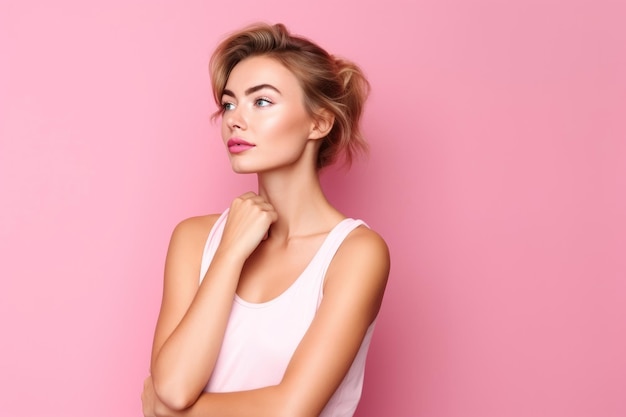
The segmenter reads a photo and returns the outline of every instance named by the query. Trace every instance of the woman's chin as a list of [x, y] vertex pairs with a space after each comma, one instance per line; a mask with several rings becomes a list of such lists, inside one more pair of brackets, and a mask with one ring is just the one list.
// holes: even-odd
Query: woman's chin
[[232, 171], [237, 174], [253, 174], [258, 172], [258, 170], [253, 168], [253, 167], [242, 166], [241, 164], [231, 164]]
[[233, 169], [233, 172], [236, 174], [255, 174], [256, 172], [257, 171], [247, 170], [237, 169]]

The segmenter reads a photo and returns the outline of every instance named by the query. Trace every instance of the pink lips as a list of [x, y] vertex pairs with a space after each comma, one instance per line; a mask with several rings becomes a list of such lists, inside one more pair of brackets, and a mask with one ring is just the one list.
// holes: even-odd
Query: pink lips
[[254, 147], [256, 145], [251, 144], [242, 139], [236, 138], [232, 138], [228, 140], [227, 145], [229, 152], [234, 154], [243, 152]]

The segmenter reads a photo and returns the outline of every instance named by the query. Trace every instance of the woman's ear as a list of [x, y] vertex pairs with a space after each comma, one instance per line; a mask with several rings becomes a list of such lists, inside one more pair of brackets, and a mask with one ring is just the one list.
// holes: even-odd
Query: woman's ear
[[334, 124], [335, 118], [332, 113], [325, 109], [321, 109], [316, 112], [312, 125], [310, 134], [308, 139], [321, 139], [327, 136], [330, 132]]

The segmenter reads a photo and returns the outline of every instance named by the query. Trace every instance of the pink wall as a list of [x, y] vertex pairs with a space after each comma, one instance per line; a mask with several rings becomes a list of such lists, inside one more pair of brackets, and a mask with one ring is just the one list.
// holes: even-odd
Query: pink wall
[[170, 2], [111, 0], [104, 2], [3, 0], [0, 7], [0, 315], [0, 416], [140, 416], [140, 389], [147, 372], [151, 338], [159, 303], [162, 265], [171, 228], [183, 217], [222, 210], [234, 196], [252, 187], [252, 179], [231, 174], [215, 128], [207, 120], [212, 108], [206, 67], [210, 52], [222, 34], [254, 20], [282, 21], [333, 51], [357, 60], [368, 73], [374, 89], [366, 114], [365, 127], [373, 155], [346, 173], [324, 176], [329, 195], [345, 212], [365, 219], [385, 236], [393, 253], [392, 276], [370, 354], [364, 397], [357, 416], [517, 417], [528, 416], [626, 416], [626, 37], [623, 1], [473, 1], [455, 0], [356, 2], [320, 0], [304, 5], [286, 0], [223, 2], [196, 1]]

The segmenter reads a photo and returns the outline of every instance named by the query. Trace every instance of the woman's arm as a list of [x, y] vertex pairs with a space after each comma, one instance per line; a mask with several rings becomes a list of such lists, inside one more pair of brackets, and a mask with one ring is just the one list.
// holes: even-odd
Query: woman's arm
[[238, 282], [245, 260], [258, 245], [276, 217], [272, 207], [254, 193], [247, 193], [233, 201], [219, 246], [199, 288], [199, 270], [204, 244], [209, 231], [217, 219], [217, 216], [198, 217], [181, 222], [173, 233], [166, 260], [162, 306], [156, 328], [151, 361], [151, 373], [155, 391], [161, 401], [170, 409], [184, 409], [194, 403], [204, 388], [213, 370], [223, 339]]
[[340, 247], [327, 272], [324, 297], [313, 321], [290, 362], [283, 379], [279, 385], [255, 390], [230, 393], [203, 393], [191, 407], [181, 411], [173, 411], [159, 404], [157, 415], [167, 416], [194, 417], [256, 416], [281, 417], [318, 416], [347, 373], [359, 349], [368, 328], [378, 313], [387, 281], [390, 264], [387, 246], [376, 233], [361, 226], [351, 233]]

